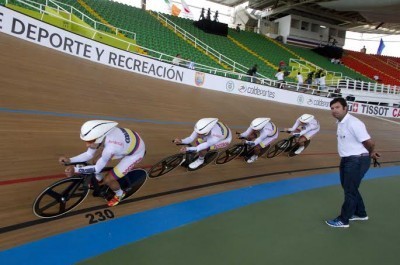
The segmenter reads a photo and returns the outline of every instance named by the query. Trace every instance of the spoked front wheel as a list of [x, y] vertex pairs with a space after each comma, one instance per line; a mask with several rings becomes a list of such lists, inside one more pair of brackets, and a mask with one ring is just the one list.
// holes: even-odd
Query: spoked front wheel
[[267, 158], [271, 158], [275, 157], [279, 155], [283, 152], [287, 150], [290, 146], [290, 141], [286, 139], [284, 139], [279, 141], [276, 144], [270, 148], [269, 149], [267, 153]]
[[[292, 157], [298, 155], [294, 152], [296, 152], [299, 147], [299, 146], [297, 143], [290, 151], [288, 154], [289, 157]], [[302, 152], [304, 152], [304, 151], [308, 146], [310, 144], [310, 140], [307, 140], [304, 145], [305, 148], [304, 149]]]
[[148, 172], [150, 178], [154, 178], [159, 177], [171, 171], [177, 167], [183, 162], [185, 155], [183, 154], [175, 154], [164, 159], [155, 164], [149, 171], [149, 174]]
[[[211, 163], [216, 159], [218, 155], [218, 151], [208, 151], [204, 158], [204, 163], [197, 167], [198, 168], [191, 169], [188, 165], [187, 170], [190, 171], [194, 171], [204, 167]], [[198, 157], [194, 157], [192, 161], [195, 161], [197, 158]]]
[[242, 144], [235, 144], [219, 154], [216, 160], [216, 164], [224, 164], [229, 162], [233, 160], [237, 157], [242, 153], [244, 149], [244, 145]]
[[64, 214], [70, 211], [79, 205], [87, 196], [89, 192], [89, 188], [84, 185], [84, 179], [81, 177], [72, 177], [70, 178], [63, 179], [53, 184], [44, 190], [36, 199], [33, 205], [33, 211], [36, 216], [43, 218], [53, 218]]

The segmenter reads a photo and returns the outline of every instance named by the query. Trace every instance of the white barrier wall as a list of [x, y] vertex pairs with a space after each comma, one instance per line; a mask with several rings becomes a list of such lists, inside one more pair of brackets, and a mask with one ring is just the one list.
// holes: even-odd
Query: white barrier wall
[[[134, 54], [115, 48], [103, 44], [63, 30], [16, 12], [0, 5], [0, 32], [68, 54], [116, 68], [165, 80], [184, 84], [197, 87], [203, 89], [207, 89], [244, 96], [252, 97], [277, 102], [301, 106], [329, 110], [329, 103], [331, 99], [322, 97], [299, 93], [222, 77], [195, 71], [186, 68], [175, 66], [142, 56]], [[350, 111], [361, 114], [376, 116], [395, 118], [400, 118], [400, 108], [396, 108], [356, 103], [350, 104]]]

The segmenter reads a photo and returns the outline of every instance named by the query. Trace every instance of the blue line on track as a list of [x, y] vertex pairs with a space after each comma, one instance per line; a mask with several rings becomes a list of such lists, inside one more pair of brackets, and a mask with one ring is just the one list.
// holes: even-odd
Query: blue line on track
[[[168, 121], [164, 121], [148, 119], [140, 119], [125, 117], [108, 116], [96, 115], [85, 114], [71, 113], [63, 113], [46, 111], [36, 110], [15, 109], [3, 108], [0, 107], [0, 112], [21, 114], [30, 115], [43, 115], [59, 117], [79, 118], [84, 119], [100, 119], [104, 120], [125, 121], [141, 123], [159, 124], [176, 125], [187, 125], [194, 126], [194, 122], [188, 122]], [[321, 130], [320, 133], [327, 134], [336, 133], [332, 130]], [[237, 129], [244, 129], [248, 126], [233, 126], [229, 125], [230, 128]]]
[[189, 125], [193, 126], [195, 124], [192, 122], [185, 122], [169, 121], [165, 121], [146, 119], [139, 119], [124, 117], [107, 116], [97, 115], [84, 114], [66, 113], [53, 112], [36, 110], [31, 110], [0, 108], [0, 112], [15, 113], [19, 114], [36, 115], [44, 115], [60, 117], [66, 117], [92, 119], [102, 119], [107, 120], [124, 121], [128, 121], [140, 123], [164, 124], [179, 125]]
[[[130, 243], [136, 242], [154, 235], [204, 219], [208, 217], [269, 199], [312, 189], [320, 188], [339, 184], [339, 178], [337, 173], [330, 173], [280, 181], [271, 183], [266, 183], [211, 195], [142, 212], [100, 223], [43, 239], [4, 251], [0, 253], [0, 263], [9, 265], [18, 264], [28, 265], [32, 264], [51, 265], [72, 264], [99, 255]], [[365, 179], [372, 179], [398, 175], [400, 171], [400, 166], [396, 166], [379, 169], [370, 169]]]

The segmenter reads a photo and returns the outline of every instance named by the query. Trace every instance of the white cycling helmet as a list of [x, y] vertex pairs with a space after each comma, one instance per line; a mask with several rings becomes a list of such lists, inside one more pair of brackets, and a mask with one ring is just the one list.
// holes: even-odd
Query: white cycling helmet
[[85, 141], [91, 141], [95, 140], [95, 143], [98, 144], [102, 142], [107, 134], [114, 128], [118, 125], [118, 123], [113, 121], [101, 120], [92, 120], [84, 123], [81, 128], [80, 138]]
[[303, 114], [299, 119], [300, 122], [304, 123], [308, 123], [315, 118], [314, 117], [314, 116], [310, 114]]
[[218, 118], [202, 118], [204, 119], [200, 119], [196, 124], [194, 128], [195, 132], [202, 135], [208, 134], [217, 122], [218, 122]]
[[257, 131], [262, 129], [269, 123], [271, 119], [269, 118], [264, 117], [262, 118], [257, 118], [252, 121], [250, 126], [253, 130], [257, 130]]

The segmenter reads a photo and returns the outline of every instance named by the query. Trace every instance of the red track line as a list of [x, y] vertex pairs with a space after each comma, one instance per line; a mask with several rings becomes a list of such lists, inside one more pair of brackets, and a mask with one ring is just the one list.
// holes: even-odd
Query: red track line
[[[0, 186], [15, 184], [17, 184], [27, 182], [38, 181], [50, 179], [56, 179], [65, 177], [66, 176], [62, 174], [58, 175], [44, 176], [27, 178], [11, 180], [0, 181]], [[308, 154], [306, 153], [301, 155], [303, 156], [308, 155], [306, 156], [319, 155], [317, 156], [324, 155], [337, 155], [337, 152], [333, 152], [335, 153], [314, 153]], [[396, 152], [400, 152], [400, 151], [384, 151], [380, 150], [377, 152], [385, 153]], [[153, 166], [151, 165], [145, 165], [141, 167], [139, 168], [150, 168]]]
[[5, 185], [7, 185], [21, 183], [34, 181], [38, 181], [42, 180], [51, 179], [62, 178], [66, 176], [64, 175], [52, 175], [50, 176], [32, 177], [31, 178], [17, 179], [12, 180], [0, 181], [0, 186]]
[[[6, 185], [17, 184], [27, 182], [38, 181], [50, 179], [58, 179], [63, 178], [66, 176], [63, 174], [58, 174], [60, 175], [56, 175], [44, 176], [34, 177], [19, 179], [10, 180], [0, 181], [0, 186]], [[150, 165], [145, 165], [141, 167], [139, 168], [149, 168], [152, 166]]]

